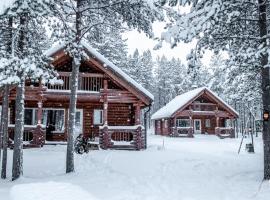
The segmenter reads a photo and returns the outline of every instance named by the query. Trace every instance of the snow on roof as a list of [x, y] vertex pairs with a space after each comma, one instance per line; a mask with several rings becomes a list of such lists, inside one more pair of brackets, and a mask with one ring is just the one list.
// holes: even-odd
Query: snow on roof
[[[154, 100], [154, 96], [147, 90], [124, 72], [118, 67], [111, 62], [101, 54], [97, 51], [85, 41], [82, 41], [81, 43], [86, 50], [93, 56], [103, 63], [105, 67], [109, 68], [123, 78], [128, 82], [134, 86], [136, 88], [143, 93], [152, 100]], [[46, 51], [45, 54], [47, 56], [51, 56], [58, 51], [64, 48], [65, 46], [65, 44], [58, 44]]]
[[191, 100], [199, 95], [201, 92], [206, 91], [210, 93], [227, 107], [231, 110], [236, 114], [238, 115], [237, 111], [236, 111], [230, 106], [220, 98], [213, 92], [209, 89], [205, 87], [200, 87], [177, 96], [166, 105], [160, 109], [155, 113], [152, 115], [151, 119], [155, 119], [168, 118], [172, 116], [176, 111], [180, 109], [184, 106]]
[[0, 15], [4, 14], [4, 13], [11, 5], [12, 7], [12, 3], [13, 4], [15, 0], [1, 0], [0, 3]]

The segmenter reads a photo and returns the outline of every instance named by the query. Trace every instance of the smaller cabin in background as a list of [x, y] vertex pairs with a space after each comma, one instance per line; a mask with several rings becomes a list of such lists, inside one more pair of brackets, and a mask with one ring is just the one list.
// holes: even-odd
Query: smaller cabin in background
[[176, 97], [166, 105], [153, 114], [152, 119], [154, 122], [155, 130], [155, 134], [160, 135], [171, 136], [175, 137], [180, 136], [194, 137], [194, 134], [215, 134], [221, 137], [234, 137], [235, 133], [234, 132], [233, 123], [234, 119], [238, 118], [238, 113], [213, 92], [209, 89], [205, 87], [201, 87], [190, 91]]

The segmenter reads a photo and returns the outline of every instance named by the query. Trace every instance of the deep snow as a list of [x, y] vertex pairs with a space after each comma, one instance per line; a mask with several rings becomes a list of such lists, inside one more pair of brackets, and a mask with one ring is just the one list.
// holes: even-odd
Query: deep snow
[[[52, 200], [94, 199], [127, 200], [205, 200], [230, 200], [234, 199], [241, 200], [252, 199], [265, 200], [270, 198], [270, 186], [268, 181], [261, 184], [263, 173], [263, 159], [261, 138], [256, 138], [255, 154], [248, 154], [242, 149], [241, 153], [237, 155], [240, 139], [219, 139], [215, 136], [197, 136], [193, 138], [172, 138], [150, 135], [149, 140], [149, 148], [144, 151], [117, 151], [107, 150], [93, 151], [88, 154], [76, 155], [76, 173], [65, 175], [65, 145], [47, 146], [41, 149], [30, 149], [24, 150], [24, 177], [14, 183], [9, 180], [0, 181], [0, 200]], [[11, 161], [11, 150], [8, 155]], [[244, 143], [251, 140], [245, 139]], [[164, 149], [162, 146], [164, 138]]]

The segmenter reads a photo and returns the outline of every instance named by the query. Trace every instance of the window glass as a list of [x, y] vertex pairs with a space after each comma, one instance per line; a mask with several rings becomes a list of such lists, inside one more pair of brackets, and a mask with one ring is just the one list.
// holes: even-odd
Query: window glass
[[164, 120], [164, 128], [167, 128], [168, 126], [168, 120]]
[[190, 120], [188, 119], [177, 119], [176, 122], [176, 126], [179, 127], [190, 127]]
[[34, 119], [33, 121], [34, 117], [34, 114], [33, 109], [25, 109], [24, 114], [24, 124], [27, 125], [34, 125]]
[[83, 126], [82, 125], [82, 110], [78, 110], [76, 111], [75, 120], [75, 133], [78, 134], [82, 133]]
[[98, 125], [103, 123], [103, 110], [101, 110], [95, 109], [94, 112], [94, 125]]
[[157, 127], [160, 128], [160, 121], [157, 121]]
[[211, 124], [210, 119], [206, 119], [205, 124], [205, 125], [207, 128], [211, 127]]
[[64, 131], [64, 110], [54, 110], [53, 112], [55, 119], [55, 130], [58, 131]]

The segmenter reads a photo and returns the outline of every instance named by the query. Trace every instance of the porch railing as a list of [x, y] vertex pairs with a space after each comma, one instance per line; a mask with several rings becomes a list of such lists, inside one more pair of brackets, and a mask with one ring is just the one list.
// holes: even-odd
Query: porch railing
[[[39, 132], [39, 131], [43, 133], [44, 135], [45, 131], [44, 127], [40, 128], [40, 131], [39, 128], [38, 130], [36, 125], [25, 125], [24, 128], [23, 137], [23, 141], [26, 142], [33, 142], [33, 141]], [[11, 126], [10, 124], [8, 128], [9, 130], [9, 139], [10, 137], [13, 141], [14, 139], [14, 130], [15, 126], [11, 124]]]
[[140, 126], [100, 126], [100, 145], [104, 148], [111, 148], [115, 145], [129, 145], [139, 149], [143, 148], [144, 134], [144, 129]]
[[[83, 91], [88, 91], [99, 92], [103, 87], [103, 76], [102, 74], [86, 73], [80, 73], [78, 79], [78, 90]], [[71, 73], [69, 72], [59, 72], [59, 77], [57, 77], [63, 81], [63, 84], [57, 84], [53, 85], [51, 84], [47, 84], [47, 88], [50, 90], [70, 90], [71, 88]]]
[[233, 127], [216, 127], [215, 130], [215, 134], [221, 138], [227, 138], [225, 137], [234, 138], [235, 136], [235, 131]]

